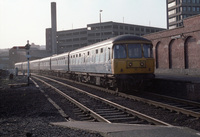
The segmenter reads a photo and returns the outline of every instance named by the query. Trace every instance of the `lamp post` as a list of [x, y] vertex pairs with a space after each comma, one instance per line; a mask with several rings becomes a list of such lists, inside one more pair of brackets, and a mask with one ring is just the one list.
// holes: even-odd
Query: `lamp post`
[[26, 43], [25, 48], [27, 52], [27, 67], [28, 65], [27, 72], [27, 78], [28, 80], [27, 84], [29, 87], [29, 57], [30, 59], [29, 50], [31, 45], [29, 44], [29, 40], [27, 40], [27, 45]]
[[104, 10], [100, 10], [99, 13], [100, 25], [100, 42], [102, 39], [102, 35], [101, 32], [102, 34], [101, 29], [101, 12]]

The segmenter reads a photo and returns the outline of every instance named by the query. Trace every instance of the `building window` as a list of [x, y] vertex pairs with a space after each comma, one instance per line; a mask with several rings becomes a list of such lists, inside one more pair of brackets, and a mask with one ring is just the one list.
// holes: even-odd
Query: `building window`
[[188, 7], [188, 11], [191, 11], [191, 7]]
[[81, 34], [87, 34], [87, 31], [83, 31], [81, 32], [79, 33]]
[[87, 35], [89, 36], [95, 36], [95, 33], [91, 33], [89, 34]]
[[188, 9], [185, 7], [183, 7], [183, 11], [186, 11]]
[[176, 17], [172, 18], [169, 19], [169, 23], [176, 21]]
[[113, 27], [114, 29], [118, 29], [118, 25], [114, 25]]
[[199, 13], [200, 9], [198, 6], [196, 10], [197, 11], [198, 11]]
[[155, 32], [155, 30], [153, 29], [151, 29], [151, 32]]
[[104, 26], [104, 29], [108, 29], [113, 27], [109, 25], [108, 26]]
[[170, 8], [176, 5], [176, 1], [175, 1], [173, 2], [172, 2], [168, 4], [168, 8]]
[[138, 27], [136, 27], [136, 31], [139, 31], [141, 29]]
[[79, 32], [74, 32], [73, 35], [79, 35]]
[[131, 28], [129, 29], [134, 31], [134, 27], [129, 27]]
[[175, 14], [176, 12], [175, 8], [174, 10], [169, 11], [168, 14], [169, 15]]
[[191, 3], [191, 0], [187, 0], [187, 3]]
[[186, 3], [186, 0], [183, 0], [183, 3]]
[[196, 8], [194, 7], [192, 7], [192, 11], [195, 12], [196, 10]]
[[104, 35], [111, 35], [113, 33], [111, 32], [105, 32]]
[[174, 26], [169, 26], [169, 29], [173, 29], [176, 28], [176, 25], [172, 25]]
[[196, 3], [200, 3], [200, 0], [196, 0]]
[[195, 3], [195, 0], [192, 0], [192, 3]]
[[183, 15], [183, 19], [187, 18], [187, 16], [185, 15]]

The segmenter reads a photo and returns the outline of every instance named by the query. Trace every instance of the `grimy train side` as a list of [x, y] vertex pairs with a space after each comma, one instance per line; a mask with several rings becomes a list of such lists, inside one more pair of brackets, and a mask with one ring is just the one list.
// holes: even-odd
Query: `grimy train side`
[[[108, 88], [112, 88], [118, 90], [129, 90], [133, 89], [139, 85], [142, 81], [147, 80], [154, 78], [154, 60], [152, 50], [152, 45], [151, 41], [144, 38], [132, 35], [121, 35], [101, 42], [78, 49], [69, 52], [40, 59], [30, 61], [30, 72], [54, 75], [71, 78], [78, 81], [91, 83]], [[27, 62], [20, 62], [15, 64], [15, 68], [18, 68], [19, 71], [27, 71]]]

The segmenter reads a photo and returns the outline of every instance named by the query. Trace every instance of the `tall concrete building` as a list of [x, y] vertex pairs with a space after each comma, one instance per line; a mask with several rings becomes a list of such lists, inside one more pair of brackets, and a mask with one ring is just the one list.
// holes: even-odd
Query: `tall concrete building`
[[183, 19], [188, 18], [186, 17], [192, 16], [198, 14], [200, 14], [200, 0], [166, 0], [167, 10], [167, 28], [170, 29], [171, 29], [182, 26], [183, 24]]
[[[110, 38], [113, 37], [124, 34], [131, 34], [139, 36], [143, 36], [143, 35], [160, 31], [164, 30], [166, 29], [153, 27], [148, 26], [144, 26], [131, 24], [120, 23], [109, 21], [111, 22], [104, 22], [92, 24], [88, 24], [86, 28], [76, 29], [71, 30], [57, 31], [57, 49], [58, 53], [68, 52], [75, 49], [85, 46], [102, 41]], [[51, 44], [50, 41], [52, 41], [48, 38], [52, 38], [50, 36], [46, 36], [46, 41], [47, 45], [46, 45], [48, 48], [48, 43]], [[46, 35], [52, 35], [49, 33], [49, 29], [46, 29]]]

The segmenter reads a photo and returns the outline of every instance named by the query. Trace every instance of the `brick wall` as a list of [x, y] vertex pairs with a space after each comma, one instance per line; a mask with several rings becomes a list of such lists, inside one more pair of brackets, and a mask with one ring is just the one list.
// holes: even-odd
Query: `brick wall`
[[183, 21], [184, 26], [175, 29], [169, 30], [164, 31], [146, 35], [144, 37], [151, 40], [153, 44], [154, 48], [154, 56], [156, 60], [156, 73], [172, 73], [189, 74], [194, 75], [199, 74], [200, 76], [200, 15], [197, 15], [192, 17], [188, 18]]

